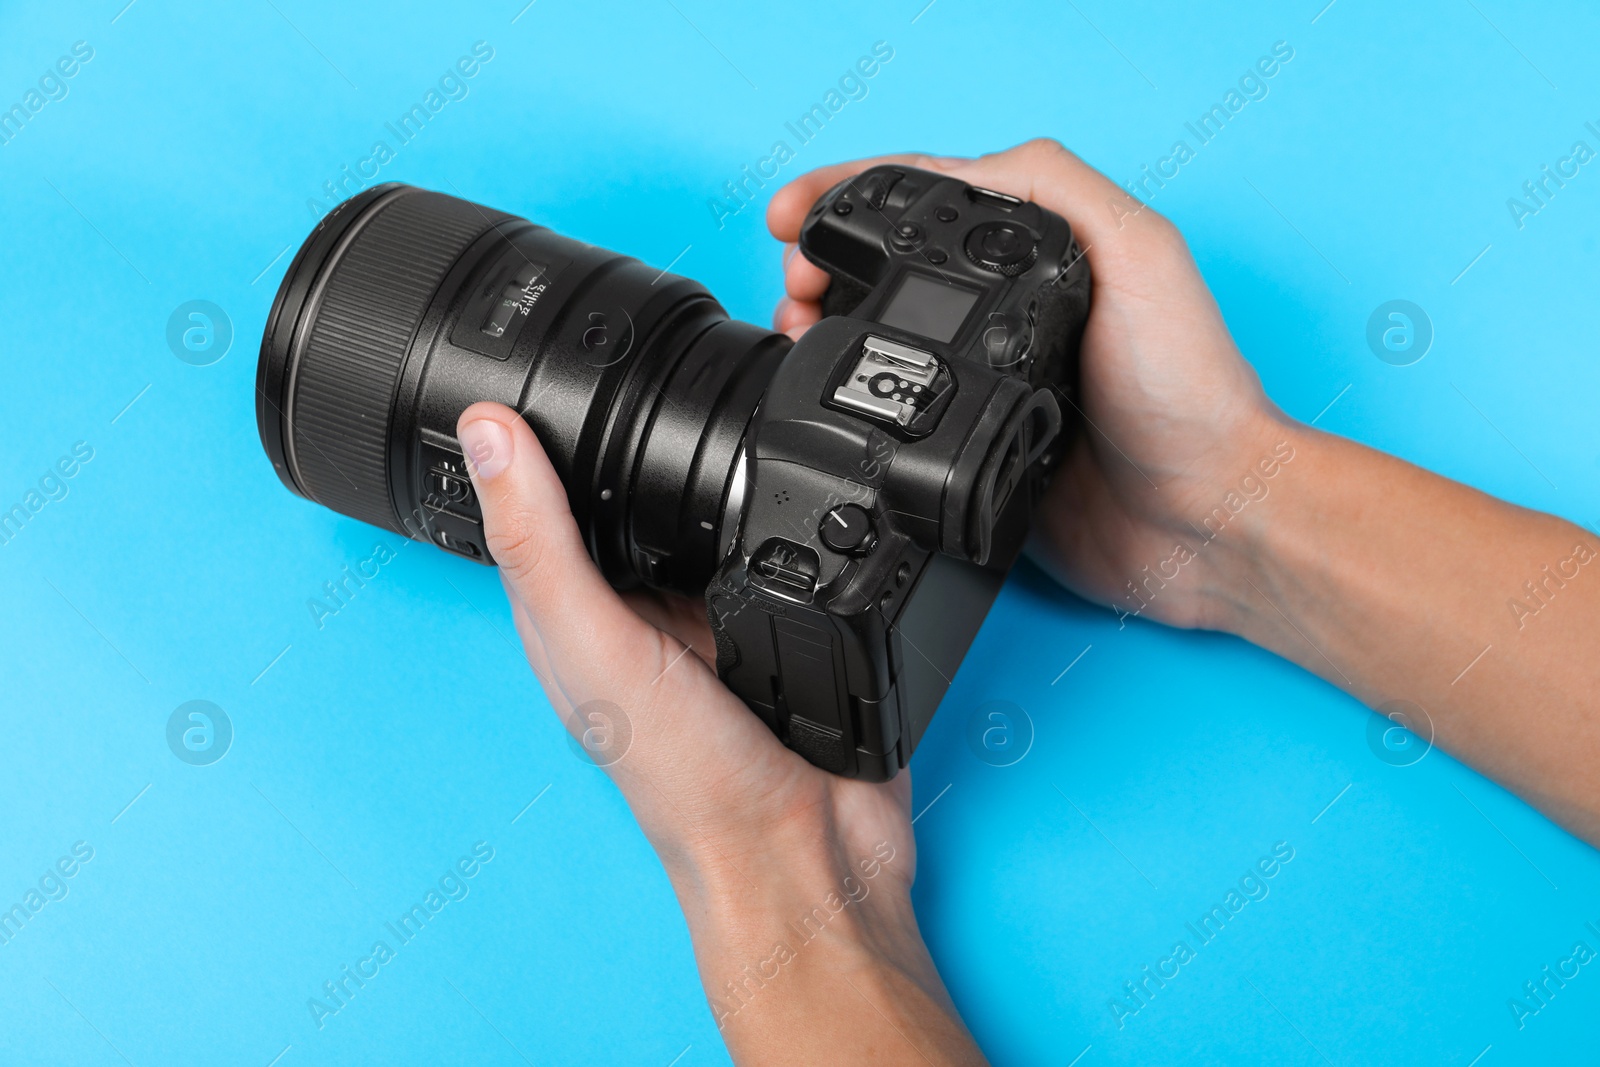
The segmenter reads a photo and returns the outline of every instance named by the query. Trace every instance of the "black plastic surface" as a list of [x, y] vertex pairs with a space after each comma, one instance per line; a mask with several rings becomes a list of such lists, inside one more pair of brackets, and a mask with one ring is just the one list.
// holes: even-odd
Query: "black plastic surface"
[[[821, 321], [800, 340], [732, 320], [699, 284], [468, 202], [395, 184], [369, 189], [334, 209], [308, 238], [289, 269], [268, 318], [257, 381], [257, 426], [278, 475], [296, 493], [482, 563], [493, 563], [454, 424], [475, 400], [496, 400], [522, 411], [560, 475], [589, 549], [608, 581], [705, 595], [721, 677], [793, 750], [834, 773], [885, 781], [905, 766], [1019, 550], [1068, 432], [1057, 397], [1071, 398], [1090, 291], [1089, 273], [1066, 222], [1039, 207], [911, 167], [877, 167], [845, 181], [819, 199], [800, 234], [801, 251], [832, 276]], [[833, 395], [845, 381], [864, 382], [849, 404]]]

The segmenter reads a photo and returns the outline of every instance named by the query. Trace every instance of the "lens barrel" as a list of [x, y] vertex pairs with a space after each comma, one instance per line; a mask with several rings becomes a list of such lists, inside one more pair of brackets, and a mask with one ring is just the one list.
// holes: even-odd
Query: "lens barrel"
[[447, 271], [474, 238], [505, 215], [488, 216], [462, 201], [385, 184], [340, 204], [322, 221], [293, 261], [271, 312], [258, 375], [258, 426], [280, 477], [303, 496], [374, 525], [399, 529], [388, 480], [390, 413], [398, 380], [420, 322]]
[[257, 428], [278, 476], [292, 491], [337, 511], [484, 562], [492, 562], [454, 426], [461, 411], [477, 400], [496, 400], [520, 411], [538, 435], [563, 483], [592, 555], [614, 586], [644, 585], [701, 593], [730, 535], [723, 520], [746, 427], [790, 341], [780, 334], [733, 320], [699, 284], [455, 197], [391, 183], [363, 191], [326, 215], [295, 255], [268, 316], [257, 375]]

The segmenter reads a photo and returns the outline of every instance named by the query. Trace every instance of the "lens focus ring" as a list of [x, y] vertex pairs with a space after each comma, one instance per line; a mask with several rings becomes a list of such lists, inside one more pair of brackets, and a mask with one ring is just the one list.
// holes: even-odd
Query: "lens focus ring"
[[309, 293], [299, 323], [288, 360], [282, 407], [288, 466], [299, 490], [311, 499], [364, 521], [402, 532], [389, 491], [389, 432], [395, 387], [418, 328], [444, 276], [473, 239], [506, 216], [455, 198], [408, 187], [383, 196], [352, 222]]

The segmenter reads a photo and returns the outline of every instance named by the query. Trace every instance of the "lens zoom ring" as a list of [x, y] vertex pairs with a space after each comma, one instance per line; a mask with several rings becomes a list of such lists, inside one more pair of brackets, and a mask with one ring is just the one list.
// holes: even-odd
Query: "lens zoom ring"
[[430, 192], [409, 191], [379, 205], [327, 276], [314, 323], [296, 363], [289, 427], [296, 472], [302, 490], [315, 501], [372, 524], [399, 530], [388, 486], [388, 432], [395, 386], [413, 337], [443, 277], [472, 240], [506, 215], [480, 209], [462, 200]]

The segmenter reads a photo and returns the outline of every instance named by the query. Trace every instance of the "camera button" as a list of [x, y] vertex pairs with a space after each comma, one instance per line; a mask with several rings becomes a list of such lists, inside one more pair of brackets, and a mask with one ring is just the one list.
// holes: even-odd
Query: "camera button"
[[858, 189], [866, 198], [869, 205], [875, 210], [882, 210], [892, 189], [904, 178], [904, 172], [897, 170], [876, 170], [857, 183]]
[[929, 263], [936, 265], [944, 263], [947, 259], [947, 255], [943, 250], [935, 248], [928, 251], [925, 257]]
[[429, 473], [428, 487], [431, 492], [435, 493], [453, 505], [470, 504], [473, 496], [469, 480], [454, 472], [435, 470]]
[[483, 559], [484, 554], [477, 545], [468, 540], [454, 536], [445, 532], [440, 532], [437, 537], [437, 543], [442, 547], [448, 550], [475, 560]]
[[953, 207], [946, 205], [938, 208], [935, 213], [937, 219], [942, 222], [954, 222], [959, 216], [958, 211]]
[[865, 509], [856, 504], [843, 504], [829, 511], [822, 521], [819, 532], [822, 541], [829, 548], [837, 552], [848, 553], [863, 553], [870, 550], [874, 542], [874, 529], [871, 517]]
[[906, 254], [913, 253], [921, 249], [925, 242], [925, 235], [921, 228], [912, 223], [903, 223], [889, 234], [889, 244], [896, 251]]
[[1032, 234], [1020, 225], [1009, 221], [997, 221], [980, 224], [968, 233], [964, 247], [969, 258], [981, 268], [1008, 276], [1016, 276], [1027, 270], [1037, 257], [1037, 245]]

